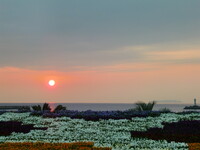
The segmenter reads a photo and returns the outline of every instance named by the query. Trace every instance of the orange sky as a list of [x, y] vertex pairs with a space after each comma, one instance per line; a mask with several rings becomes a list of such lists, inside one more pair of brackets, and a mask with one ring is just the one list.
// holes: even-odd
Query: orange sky
[[[66, 72], [52, 71], [30, 70], [8, 67], [0, 68], [0, 82], [1, 86], [0, 89], [1, 93], [0, 98], [1, 102], [64, 102], [68, 103], [79, 102], [96, 102], [94, 103], [102, 102], [125, 103], [132, 103], [141, 100], [145, 101], [156, 100], [171, 100], [175, 98], [177, 100], [183, 100], [183, 103], [191, 103], [194, 97], [198, 98], [200, 86], [200, 65], [178, 65], [174, 66], [164, 65], [163, 66], [155, 65], [149, 66], [146, 63], [147, 68], [153, 68], [146, 71], [128, 72], [121, 72], [115, 71], [111, 72], [97, 71], [88, 71]], [[55, 87], [50, 87], [48, 84], [49, 79], [54, 79], [57, 83]], [[141, 65], [134, 65], [133, 68], [140, 68], [146, 64], [139, 64]], [[116, 69], [117, 65], [112, 67]], [[131, 67], [129, 63], [128, 67]], [[157, 68], [155, 71], [154, 67]]]

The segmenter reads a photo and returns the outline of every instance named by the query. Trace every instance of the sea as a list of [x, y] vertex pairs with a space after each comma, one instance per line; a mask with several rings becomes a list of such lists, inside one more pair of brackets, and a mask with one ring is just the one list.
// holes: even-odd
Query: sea
[[[134, 108], [137, 106], [133, 103], [49, 103], [51, 108], [54, 109], [57, 105], [61, 105], [60, 104], [64, 106], [69, 110], [73, 110], [84, 111], [88, 110], [101, 111], [114, 111], [118, 110], [122, 111], [127, 110], [133, 108]], [[180, 112], [187, 111], [183, 108], [186, 106], [190, 106], [194, 104], [156, 104], [153, 109], [154, 110], [159, 110], [165, 108], [169, 109], [173, 112]], [[0, 103], [0, 106], [30, 106], [37, 105], [41, 105], [44, 103]]]

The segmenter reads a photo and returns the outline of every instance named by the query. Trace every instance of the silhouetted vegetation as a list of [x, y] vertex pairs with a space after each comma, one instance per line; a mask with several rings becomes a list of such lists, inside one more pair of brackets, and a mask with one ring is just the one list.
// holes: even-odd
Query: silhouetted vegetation
[[31, 107], [33, 108], [32, 109], [35, 111], [41, 111], [42, 109], [40, 105], [35, 105]]
[[200, 110], [200, 106], [196, 105], [192, 105], [194, 106], [185, 106], [184, 109], [189, 109], [194, 110], [192, 109], [196, 110], [194, 109]]
[[51, 111], [50, 105], [48, 103], [44, 103], [43, 106], [42, 110], [45, 111]]
[[45, 130], [48, 128], [42, 128], [32, 127], [34, 126], [33, 124], [23, 125], [22, 126], [22, 122], [14, 121], [0, 121], [0, 136], [7, 136], [11, 134], [12, 132], [16, 132], [27, 133], [31, 131], [29, 130], [35, 130], [33, 129], [40, 130]]
[[47, 117], [53, 118], [58, 117], [69, 117], [73, 119], [83, 119], [89, 121], [89, 120], [94, 121], [98, 121], [101, 119], [107, 120], [110, 119], [116, 119], [114, 120], [123, 119], [130, 119], [130, 120], [134, 117], [147, 117], [149, 116], [154, 117], [158, 116], [163, 112], [155, 111], [128, 111], [130, 110], [124, 111], [94, 111], [90, 110], [84, 111], [65, 110], [60, 110], [62, 111], [52, 112], [33, 111], [31, 114], [31, 115]]
[[170, 113], [172, 111], [170, 109], [165, 107], [166, 108], [162, 108], [158, 110], [161, 112], [166, 113]]
[[179, 142], [192, 143], [199, 142], [200, 140], [200, 121], [194, 120], [192, 121], [182, 121], [170, 123], [163, 123], [164, 127], [162, 128], [151, 128], [144, 132], [142, 131], [131, 131], [131, 136], [135, 138], [137, 137], [143, 138], [147, 138], [155, 140], [163, 140]]
[[62, 106], [63, 105], [58, 105], [54, 110], [53, 112], [58, 112], [62, 110], [66, 110], [66, 107]]
[[157, 102], [153, 101], [148, 103], [147, 104], [143, 102], [139, 102], [135, 103], [136, 107], [136, 108], [132, 110], [141, 111], [152, 111], [154, 106], [156, 103]]
[[58, 112], [62, 110], [66, 110], [66, 107], [62, 106], [63, 105], [58, 105], [53, 111], [48, 103], [44, 103], [42, 107], [40, 105], [36, 105], [32, 106], [32, 108], [34, 111], [43, 112], [41, 111], [46, 112]]

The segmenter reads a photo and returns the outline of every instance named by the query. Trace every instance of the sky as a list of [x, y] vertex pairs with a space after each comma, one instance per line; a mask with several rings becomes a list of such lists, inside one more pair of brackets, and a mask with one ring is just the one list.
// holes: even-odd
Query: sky
[[[100, 1], [88, 0], [0, 0], [0, 7], [0, 103], [37, 103], [50, 102], [73, 103], [134, 103], [138, 101], [142, 101], [146, 102], [154, 100], [161, 102], [180, 103], [193, 103], [194, 98], [200, 99], [200, 17], [200, 0], [168, 0], [164, 1], [156, 0], [100, 0]], [[55, 80], [57, 85], [50, 87], [47, 82], [51, 79]]]

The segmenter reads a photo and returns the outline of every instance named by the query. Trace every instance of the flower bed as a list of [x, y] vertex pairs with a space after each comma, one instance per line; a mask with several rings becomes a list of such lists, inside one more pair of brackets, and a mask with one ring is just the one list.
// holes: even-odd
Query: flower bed
[[0, 116], [0, 121], [20, 121], [24, 124], [35, 124], [34, 127], [48, 127], [47, 131], [37, 130], [32, 130], [28, 133], [17, 133], [13, 132], [10, 136], [0, 136], [0, 143], [11, 142], [34, 142], [59, 143], [66, 143], [86, 141], [90, 141], [94, 142], [94, 147], [112, 147], [112, 150], [127, 150], [131, 149], [135, 150], [148, 149], [152, 150], [169, 149], [182, 149], [180, 150], [188, 149], [188, 144], [184, 142], [168, 142], [165, 140], [160, 140], [158, 141], [145, 138], [131, 138], [130, 131], [146, 131], [150, 128], [162, 128], [164, 127], [163, 123], [177, 122], [181, 120], [200, 120], [200, 114], [195, 113], [185, 114], [186, 115], [172, 113], [162, 114], [157, 117], [135, 117], [131, 119], [123, 119], [115, 120], [111, 119], [105, 120], [100, 119], [99, 121], [87, 121], [83, 119], [72, 119], [68, 117], [48, 118], [44, 118], [40, 116], [30, 116], [30, 113], [5, 113]]
[[200, 148], [200, 143], [188, 143], [189, 149], [190, 150], [199, 150]]
[[31, 150], [111, 150], [111, 148], [106, 148], [108, 147], [103, 148], [99, 147], [94, 147], [94, 143], [92, 142], [84, 142], [66, 143], [42, 143], [38, 142], [34, 143], [29, 142], [26, 142], [22, 143], [1, 143], [0, 145], [0, 149], [3, 150], [12, 150], [10, 149], [16, 150], [20, 150], [24, 149]]

